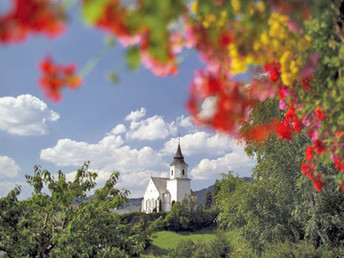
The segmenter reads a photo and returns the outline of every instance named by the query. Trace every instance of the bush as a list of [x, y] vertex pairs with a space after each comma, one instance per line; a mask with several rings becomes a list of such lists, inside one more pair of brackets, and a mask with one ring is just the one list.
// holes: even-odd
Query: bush
[[342, 246], [337, 248], [333, 248], [322, 246], [317, 249], [310, 243], [306, 241], [300, 241], [296, 243], [287, 241], [283, 243], [272, 244], [268, 245], [262, 257], [268, 258], [281, 257], [299, 257], [310, 258], [333, 257], [344, 257], [344, 247]]
[[210, 256], [210, 257], [217, 258], [222, 258], [230, 257], [230, 254], [233, 250], [233, 248], [231, 247], [225, 234], [223, 231], [218, 230], [216, 233], [216, 237], [210, 244], [209, 252]]
[[189, 239], [185, 241], [180, 241], [175, 249], [171, 249], [169, 252], [169, 257], [172, 258], [195, 258], [212, 257], [207, 253], [209, 253], [208, 246], [201, 242], [196, 243]]

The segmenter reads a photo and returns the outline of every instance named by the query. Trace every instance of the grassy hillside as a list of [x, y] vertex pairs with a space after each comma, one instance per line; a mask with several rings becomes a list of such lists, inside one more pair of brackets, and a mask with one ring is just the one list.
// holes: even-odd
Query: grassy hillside
[[[215, 237], [216, 230], [212, 228], [207, 228], [198, 231], [192, 232], [180, 232], [162, 231], [154, 233], [152, 237], [152, 243], [150, 247], [146, 249], [142, 257], [147, 257], [145, 258], [154, 257], [167, 257], [168, 255], [169, 249], [172, 249], [176, 247], [180, 241], [184, 241], [190, 239], [195, 242], [202, 241], [208, 245]], [[241, 238], [239, 232], [231, 231], [226, 233], [227, 237], [232, 246], [235, 248], [236, 255], [242, 257], [247, 256], [244, 254], [248, 254], [248, 246], [246, 242]]]

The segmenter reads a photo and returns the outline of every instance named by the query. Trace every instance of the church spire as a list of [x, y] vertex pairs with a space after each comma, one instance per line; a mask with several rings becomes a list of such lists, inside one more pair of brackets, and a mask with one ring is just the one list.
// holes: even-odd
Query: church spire
[[174, 157], [174, 159], [172, 163], [171, 162], [170, 166], [177, 164], [187, 164], [184, 161], [184, 155], [183, 157], [180, 145], [180, 139], [178, 139], [178, 145], [176, 153]]
[[180, 137], [178, 140], [178, 145], [176, 153], [174, 157], [175, 159], [177, 158], [181, 159], [185, 159], [184, 158], [181, 151], [180, 144]]

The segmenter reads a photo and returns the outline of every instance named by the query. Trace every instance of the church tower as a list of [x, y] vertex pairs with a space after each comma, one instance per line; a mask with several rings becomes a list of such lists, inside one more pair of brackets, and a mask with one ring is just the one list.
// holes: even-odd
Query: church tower
[[184, 157], [182, 153], [179, 141], [176, 153], [172, 162], [170, 165], [170, 178], [167, 182], [167, 189], [169, 192], [171, 196], [171, 202], [176, 201], [181, 202], [185, 196], [191, 194], [190, 180], [188, 177], [188, 164], [184, 162]]
[[179, 178], [187, 179], [188, 169], [188, 165], [189, 164], [185, 163], [184, 158], [182, 154], [180, 146], [180, 142], [179, 141], [176, 153], [172, 162], [170, 165], [170, 179], [174, 179]]

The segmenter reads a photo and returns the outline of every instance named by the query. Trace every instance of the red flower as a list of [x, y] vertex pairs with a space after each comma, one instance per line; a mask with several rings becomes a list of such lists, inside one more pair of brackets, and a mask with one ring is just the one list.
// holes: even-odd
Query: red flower
[[[188, 107], [193, 117], [198, 123], [209, 126], [216, 130], [228, 133], [228, 134], [237, 135], [240, 123], [246, 119], [254, 103], [247, 93], [242, 89], [241, 84], [232, 81], [228, 78], [224, 77], [219, 71], [210, 71], [198, 70], [189, 91], [191, 95], [189, 99]], [[202, 105], [206, 101], [211, 105]]]
[[308, 77], [304, 79], [300, 82], [302, 82], [302, 87], [307, 91], [308, 91], [313, 87], [309, 84], [313, 81], [313, 77], [311, 76], [309, 77]]
[[296, 132], [300, 132], [301, 131], [303, 126], [302, 127], [302, 123], [301, 120], [297, 118], [297, 116], [294, 117], [293, 126]]
[[322, 174], [319, 173], [315, 176], [314, 181], [314, 189], [318, 191], [321, 191], [325, 186], [325, 182], [324, 182]]
[[313, 179], [314, 175], [315, 167], [314, 169], [314, 164], [310, 162], [311, 163], [302, 162], [301, 166], [301, 170], [303, 175], [308, 177], [310, 180]]
[[310, 146], [308, 146], [305, 152], [306, 156], [306, 160], [308, 160], [308, 161], [313, 159], [314, 153], [314, 147]]
[[342, 182], [340, 186], [341, 191], [344, 192], [344, 182]]
[[220, 48], [224, 49], [225, 48], [232, 42], [232, 35], [228, 32], [224, 32], [220, 34], [219, 39], [219, 44]]
[[326, 149], [323, 143], [318, 139], [314, 141], [315, 149], [319, 154], [321, 154], [326, 151]]
[[12, 9], [5, 15], [0, 18], [0, 43], [16, 43], [25, 40], [30, 33], [40, 33], [45, 34], [50, 37], [54, 37], [63, 32], [65, 27], [63, 10], [56, 1], [45, 0], [13, 0]]
[[279, 138], [283, 140], [292, 140], [292, 137], [295, 131], [294, 130], [287, 121], [282, 121], [284, 122], [280, 123], [277, 129], [278, 135]]
[[274, 82], [278, 80], [281, 72], [280, 70], [281, 66], [279, 62], [275, 62], [271, 63], [266, 63], [264, 66], [264, 71], [270, 73], [270, 82]]
[[55, 65], [52, 60], [49, 56], [42, 60], [39, 67], [42, 73], [42, 78], [41, 76], [40, 83], [41, 87], [45, 90], [46, 97], [55, 101], [59, 101], [61, 98], [61, 89], [65, 87], [69, 88], [74, 89], [80, 86], [82, 82], [82, 80], [79, 76], [75, 74], [76, 70], [76, 66], [73, 64], [67, 66]]
[[315, 109], [314, 113], [317, 118], [319, 118], [319, 120], [323, 120], [324, 119], [324, 115], [322, 109], [318, 107], [318, 108]]

